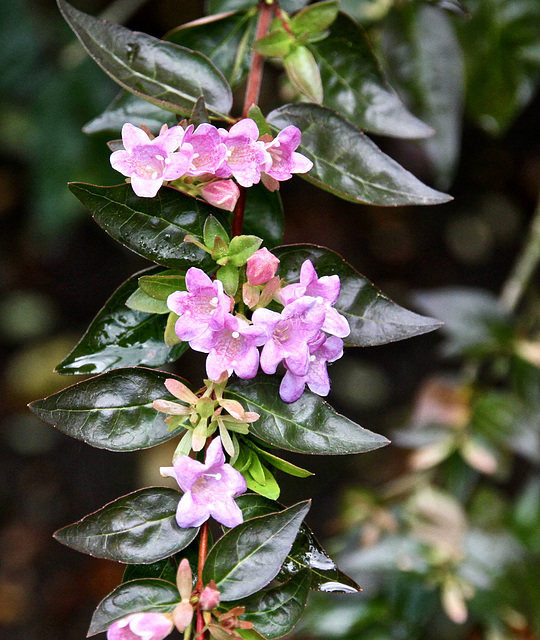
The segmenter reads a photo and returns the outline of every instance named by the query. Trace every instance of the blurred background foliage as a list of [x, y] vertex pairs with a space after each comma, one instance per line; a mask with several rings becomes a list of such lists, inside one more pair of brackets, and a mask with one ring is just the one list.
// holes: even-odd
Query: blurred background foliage
[[[332, 367], [332, 404], [346, 415], [393, 440], [391, 447], [332, 465], [316, 457], [308, 462], [316, 477], [284, 486], [283, 502], [314, 497], [310, 524], [365, 591], [359, 596], [321, 594], [313, 599], [299, 634], [305, 638], [532, 640], [540, 637], [540, 305], [537, 263], [540, 247], [537, 199], [540, 192], [540, 5], [537, 0], [342, 0], [342, 7], [363, 25], [390, 82], [414, 114], [437, 130], [433, 138], [420, 142], [378, 137], [377, 144], [422, 180], [452, 193], [455, 202], [435, 208], [380, 208], [344, 203], [296, 178], [281, 188], [287, 214], [286, 241], [320, 243], [337, 251], [397, 302], [446, 321], [442, 332], [372, 349], [351, 350]], [[121, 494], [149, 484], [158, 484], [159, 449], [132, 455], [97, 451], [50, 429], [25, 410], [26, 402], [49, 394], [75, 380], [52, 373], [115, 287], [146, 263], [105, 236], [65, 187], [70, 179], [110, 185], [119, 181], [108, 160], [107, 135], [84, 136], [80, 128], [103, 110], [118, 92], [112, 82], [83, 54], [51, 0], [12, 0], [0, 4], [0, 106], [2, 117], [0, 132], [0, 375], [4, 390], [0, 422], [0, 633], [10, 640], [68, 640], [84, 637], [93, 607], [121, 579], [119, 566], [73, 553], [51, 540], [51, 533]], [[157, 36], [204, 13], [204, 4], [179, 0], [79, 0], [73, 5]], [[278, 66], [268, 64], [261, 103], [264, 113], [288, 99], [292, 91]], [[182, 359], [179, 374], [200, 379], [201, 361], [193, 354]]]

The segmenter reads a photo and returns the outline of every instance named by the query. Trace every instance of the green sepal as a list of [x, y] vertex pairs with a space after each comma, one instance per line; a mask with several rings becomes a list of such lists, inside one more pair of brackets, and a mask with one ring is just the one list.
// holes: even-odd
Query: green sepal
[[217, 235], [213, 238], [212, 254], [211, 252], [212, 257], [218, 264], [222, 265], [227, 264], [229, 259], [228, 255], [229, 251], [228, 243], [224, 239]]
[[322, 32], [330, 27], [337, 17], [340, 4], [338, 0], [328, 0], [326, 1], [317, 3], [307, 6], [291, 18], [290, 23], [290, 27], [295, 34], [300, 35], [306, 33], [313, 34]]
[[295, 43], [294, 35], [288, 33], [288, 32], [281, 28], [282, 29], [275, 29], [265, 36], [261, 38], [254, 43], [253, 48], [256, 52], [264, 56], [280, 58], [286, 56], [291, 50]]
[[284, 57], [283, 62], [288, 78], [298, 91], [309, 98], [313, 103], [321, 103], [323, 99], [323, 89], [320, 72], [314, 57], [310, 50], [304, 46], [296, 46], [291, 52]]
[[232, 239], [229, 248], [229, 259], [232, 264], [237, 267], [245, 265], [249, 257], [259, 248], [262, 243], [262, 239], [256, 236], [248, 235], [240, 235], [242, 236], [237, 236]]
[[249, 108], [247, 116], [253, 120], [254, 120], [258, 127], [260, 136], [265, 135], [273, 135], [272, 131], [265, 118], [259, 106], [254, 104]]
[[215, 216], [209, 215], [205, 221], [203, 228], [203, 235], [204, 243], [208, 249], [213, 250], [215, 246], [215, 242], [214, 242], [216, 235], [220, 238], [228, 245], [230, 241], [229, 235], [224, 227]]
[[220, 267], [216, 274], [216, 278], [222, 282], [224, 287], [225, 292], [229, 295], [234, 296], [238, 288], [239, 276], [238, 268], [230, 262]]
[[136, 289], [129, 297], [126, 302], [126, 306], [133, 310], [153, 314], [164, 314], [169, 312], [166, 302], [162, 300], [158, 300], [148, 295], [141, 289]]
[[177, 335], [175, 331], [175, 324], [179, 317], [176, 313], [170, 312], [168, 317], [166, 326], [164, 334], [164, 341], [167, 347], [171, 347], [181, 342]]
[[[248, 489], [249, 489], [271, 500], [278, 500], [280, 493], [280, 488], [272, 473], [262, 464], [256, 455], [254, 455], [252, 463], [245, 477]], [[256, 471], [256, 478], [254, 477], [253, 472]]]
[[139, 288], [150, 297], [160, 301], [166, 301], [169, 295], [177, 291], [186, 291], [185, 278], [185, 274], [171, 270], [152, 276], [141, 276], [138, 280]]

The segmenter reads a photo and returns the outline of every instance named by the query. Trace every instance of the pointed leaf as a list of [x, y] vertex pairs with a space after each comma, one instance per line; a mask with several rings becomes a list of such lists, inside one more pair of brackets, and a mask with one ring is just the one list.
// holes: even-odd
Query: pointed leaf
[[347, 344], [355, 346], [374, 346], [408, 338], [430, 332], [442, 326], [441, 321], [414, 313], [394, 303], [340, 256], [331, 250], [313, 245], [291, 245], [276, 248], [273, 252], [280, 260], [279, 275], [290, 283], [299, 281], [301, 264], [307, 259], [311, 260], [319, 276], [331, 275], [335, 274], [339, 275], [341, 284], [340, 296], [334, 306], [349, 322], [351, 333], [345, 340]]
[[148, 578], [129, 581], [123, 583], [101, 601], [93, 615], [88, 633], [88, 637], [106, 631], [112, 623], [134, 613], [144, 612], [165, 613], [171, 613], [180, 601], [180, 596], [176, 586], [164, 580]]
[[182, 275], [172, 270], [164, 272], [155, 275], [141, 276], [138, 280], [139, 288], [149, 296], [157, 300], [166, 301], [169, 295], [176, 291], [186, 291], [185, 278], [185, 274]]
[[55, 425], [59, 430], [77, 439], [82, 440], [95, 447], [116, 451], [132, 451], [151, 447], [174, 438], [184, 430], [181, 426], [169, 432], [163, 415], [152, 407], [152, 401], [160, 398], [180, 402], [165, 389], [165, 379], [175, 377], [170, 374], [143, 368], [132, 369], [117, 369], [80, 382], [44, 399], [33, 402], [29, 406], [32, 411], [47, 423]]
[[125, 570], [123, 575], [122, 582], [126, 582], [138, 579], [160, 579], [170, 583], [176, 586], [176, 576], [179, 563], [178, 556], [172, 556], [165, 559], [149, 564], [144, 565], [138, 564], [128, 565]]
[[223, 74], [233, 88], [240, 84], [246, 77], [251, 66], [252, 52], [251, 47], [255, 34], [257, 19], [257, 14], [254, 10], [245, 12], [227, 13], [201, 19], [185, 24], [170, 32], [165, 36], [166, 40], [201, 53], [208, 57], [212, 62]]
[[181, 115], [189, 115], [198, 97], [204, 96], [208, 109], [215, 115], [222, 118], [228, 114], [232, 105], [231, 89], [220, 71], [202, 54], [158, 39], [139, 32], [134, 32], [119, 25], [100, 20], [75, 9], [64, 0], [57, 0], [60, 11], [88, 53], [101, 68], [121, 86], [157, 106]]
[[[317, 540], [308, 526], [304, 523], [301, 528], [277, 578], [284, 581], [306, 568], [311, 569], [311, 590], [336, 591], [349, 593], [361, 591], [357, 583], [339, 569], [331, 559], [325, 550]], [[259, 495], [245, 494], [236, 499], [238, 505], [242, 510], [245, 520], [273, 513], [282, 508], [281, 504]]]
[[223, 225], [228, 226], [225, 216], [217, 213], [215, 208], [171, 188], [162, 188], [154, 198], [139, 198], [133, 192], [129, 184], [125, 184], [111, 187], [104, 187], [81, 183], [70, 183], [69, 188], [92, 214], [96, 222], [113, 238], [141, 256], [165, 266], [177, 269], [195, 266], [204, 269], [212, 269], [215, 265], [208, 254], [190, 242], [184, 242], [185, 235], [190, 234], [202, 242], [204, 221], [211, 214], [219, 218]]
[[371, 48], [365, 33], [357, 23], [344, 14], [340, 14], [331, 28], [329, 36], [319, 42], [310, 44], [310, 48], [319, 66], [324, 92], [323, 105], [336, 111], [361, 129], [373, 133], [403, 138], [424, 138], [433, 135], [433, 129], [411, 114], [388, 83]]
[[178, 344], [171, 348], [164, 343], [164, 333], [167, 320], [166, 316], [144, 313], [130, 309], [126, 305], [126, 301], [137, 288], [137, 280], [142, 273], [149, 274], [160, 272], [158, 266], [134, 275], [121, 285], [112, 295], [94, 319], [86, 332], [72, 352], [56, 367], [56, 372], [64, 375], [75, 374], [98, 374], [113, 368], [128, 367], [143, 365], [150, 367], [158, 367], [178, 359], [188, 348], [187, 343]]
[[260, 418], [250, 426], [250, 432], [262, 440], [274, 446], [294, 452], [325, 455], [337, 455], [367, 452], [385, 446], [389, 441], [385, 438], [361, 427], [344, 416], [337, 413], [320, 397], [306, 390], [296, 402], [284, 403], [279, 396], [279, 387], [281, 380], [278, 376], [259, 375], [251, 380], [236, 381], [226, 389], [226, 395], [240, 401], [250, 411], [255, 411], [260, 414]]
[[258, 455], [264, 459], [274, 467], [290, 475], [303, 478], [314, 475], [312, 472], [297, 466], [285, 460], [274, 455], [267, 451], [260, 448], [250, 441], [247, 441], [247, 444], [256, 451]]
[[298, 573], [286, 582], [277, 586], [264, 590], [249, 597], [232, 603], [227, 603], [227, 607], [242, 606], [246, 609], [242, 617], [246, 621], [253, 623], [256, 630], [269, 640], [283, 636], [291, 632], [298, 622], [304, 611], [310, 587], [310, 571], [306, 569]]
[[127, 307], [133, 310], [151, 314], [168, 314], [170, 311], [167, 306], [166, 302], [154, 298], [148, 295], [142, 289], [138, 289], [131, 294], [126, 302]]
[[271, 248], [281, 243], [283, 239], [284, 229], [284, 214], [283, 207], [279, 191], [271, 192], [266, 189], [262, 184], [257, 184], [248, 189], [246, 193], [246, 205], [244, 215], [243, 233], [258, 236], [264, 240], [264, 246]]
[[321, 32], [330, 27], [337, 17], [339, 9], [339, 2], [336, 0], [326, 0], [326, 1], [315, 3], [303, 9], [294, 16], [291, 20], [290, 27], [297, 35], [301, 35], [306, 32], [311, 33]]
[[124, 563], [149, 564], [168, 557], [185, 548], [197, 536], [198, 528], [181, 528], [176, 524], [175, 514], [181, 493], [173, 489], [162, 487], [153, 487], [139, 490], [115, 500], [94, 513], [87, 516], [78, 522], [60, 529], [54, 536], [58, 541], [74, 549], [94, 556]]
[[314, 166], [308, 174], [300, 174], [303, 178], [345, 200], [386, 206], [439, 204], [450, 201], [452, 197], [434, 190], [425, 185], [384, 153], [359, 129], [343, 117], [325, 107], [312, 104], [290, 104], [279, 108], [269, 114], [267, 121], [280, 130], [289, 125], [296, 125], [302, 131], [302, 143], [298, 150], [313, 161]]
[[302, 502], [285, 510], [247, 521], [228, 531], [214, 546], [208, 555], [203, 572], [203, 581], [206, 585], [210, 580], [214, 580], [224, 602], [248, 596], [262, 589], [276, 576], [296, 537], [299, 528], [310, 506], [310, 502]]

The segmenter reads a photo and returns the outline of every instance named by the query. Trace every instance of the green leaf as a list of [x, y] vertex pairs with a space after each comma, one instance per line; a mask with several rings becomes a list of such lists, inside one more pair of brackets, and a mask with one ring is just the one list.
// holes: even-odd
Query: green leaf
[[271, 445], [293, 452], [326, 455], [337, 455], [367, 452], [385, 446], [389, 441], [385, 438], [361, 427], [344, 416], [337, 413], [320, 397], [306, 390], [298, 400], [292, 403], [284, 403], [279, 396], [279, 386], [281, 379], [277, 376], [259, 375], [251, 380], [236, 381], [226, 389], [226, 395], [240, 401], [250, 411], [256, 411], [261, 417], [249, 427], [252, 434]]
[[[164, 343], [164, 333], [167, 320], [166, 316], [144, 313], [129, 309], [126, 305], [126, 301], [137, 288], [137, 282], [141, 273], [150, 274], [161, 271], [158, 266], [136, 274], [130, 278], [115, 291], [94, 319], [77, 345], [70, 353], [56, 368], [56, 372], [64, 375], [75, 374], [93, 374], [102, 373], [112, 368], [129, 367], [143, 365], [150, 367], [158, 367], [178, 359], [188, 348], [187, 343], [178, 344], [171, 348]], [[153, 277], [149, 275], [141, 277]]]
[[307, 47], [303, 46], [297, 46], [289, 53], [284, 57], [283, 62], [285, 70], [290, 81], [299, 92], [309, 98], [312, 102], [321, 103], [323, 99], [323, 87], [320, 72], [313, 55]]
[[442, 323], [438, 320], [416, 314], [394, 303], [349, 264], [338, 254], [328, 249], [314, 245], [290, 245], [276, 248], [273, 252], [280, 260], [279, 275], [290, 283], [299, 281], [301, 265], [309, 258], [320, 276], [337, 274], [340, 278], [341, 287], [339, 299], [333, 306], [348, 319], [351, 330], [351, 334], [344, 339], [347, 344], [355, 346], [375, 346], [424, 334], [439, 328]]
[[239, 267], [244, 265], [249, 257], [259, 248], [262, 242], [261, 238], [254, 236], [244, 235], [233, 237], [229, 246], [229, 257], [230, 261], [234, 266]]
[[230, 240], [228, 233], [223, 226], [215, 216], [211, 215], [206, 219], [203, 230], [204, 243], [207, 248], [213, 249], [216, 235], [223, 240], [226, 244], [229, 244]]
[[171, 613], [180, 601], [180, 596], [176, 586], [166, 581], [158, 579], [140, 579], [123, 583], [101, 601], [93, 615], [88, 634], [90, 636], [106, 631], [111, 624], [131, 614], [142, 612]]
[[295, 37], [283, 29], [276, 29], [259, 39], [254, 43], [253, 47], [255, 51], [264, 56], [273, 57], [283, 57], [288, 54], [295, 43]]
[[242, 598], [251, 595], [264, 587], [276, 576], [294, 541], [302, 521], [310, 507], [310, 502], [302, 502], [282, 511], [246, 521], [230, 530], [214, 545], [207, 557], [203, 572], [203, 581], [206, 585], [210, 580], [214, 580], [221, 595], [221, 601], [227, 601]]
[[435, 130], [435, 135], [420, 143], [433, 168], [437, 186], [448, 189], [454, 174], [460, 150], [461, 126], [464, 96], [464, 68], [461, 49], [451, 20], [447, 13], [434, 7], [419, 5], [409, 5], [391, 13], [385, 24], [383, 42], [389, 76], [406, 102], [418, 116]]
[[176, 586], [176, 577], [178, 566], [178, 556], [172, 556], [165, 559], [149, 564], [142, 565], [140, 564], [128, 565], [125, 570], [123, 575], [122, 582], [128, 582], [132, 580], [152, 578], [153, 579], [160, 579], [170, 583]]
[[151, 314], [164, 314], [169, 312], [166, 302], [153, 298], [140, 289], [138, 289], [132, 293], [126, 302], [127, 307], [133, 310]]
[[264, 246], [271, 248], [281, 243], [283, 239], [284, 229], [284, 214], [283, 207], [279, 191], [271, 192], [266, 189], [262, 184], [257, 184], [248, 189], [246, 193], [246, 205], [244, 215], [243, 233], [257, 236], [264, 239]]
[[58, 530], [54, 535], [57, 540], [69, 547], [94, 556], [124, 563], [141, 564], [149, 564], [168, 557], [185, 548], [197, 536], [198, 528], [181, 528], [176, 524], [175, 514], [181, 493], [173, 489], [162, 487], [142, 489], [113, 501], [94, 513], [87, 516], [78, 522]]
[[176, 115], [152, 104], [145, 100], [123, 89], [101, 114], [90, 121], [83, 127], [83, 133], [92, 134], [104, 132], [110, 132], [119, 133], [123, 125], [128, 121], [139, 128], [144, 125], [157, 134], [164, 123], [172, 127], [178, 123]]
[[166, 301], [169, 295], [176, 291], [186, 291], [185, 276], [172, 270], [168, 272], [161, 272], [156, 275], [141, 276], [138, 280], [138, 284], [141, 290], [151, 297], [157, 300]]
[[[336, 591], [349, 593], [361, 591], [357, 583], [341, 571], [337, 567], [317, 540], [308, 526], [304, 523], [300, 528], [299, 532], [278, 576], [279, 580], [284, 581], [306, 568], [311, 569], [311, 589], [325, 591]], [[245, 520], [274, 513], [282, 508], [281, 504], [259, 495], [245, 494], [235, 500], [241, 509]]]
[[231, 262], [229, 262], [219, 268], [216, 274], [216, 278], [220, 280], [223, 284], [224, 289], [227, 294], [231, 296], [235, 295], [238, 288], [239, 278], [239, 269]]
[[216, 209], [200, 201], [186, 195], [172, 188], [162, 188], [154, 198], [139, 198], [133, 192], [129, 184], [125, 184], [111, 187], [104, 187], [81, 183], [70, 183], [69, 188], [92, 214], [96, 222], [110, 235], [116, 240], [138, 254], [157, 263], [176, 269], [188, 268], [194, 266], [204, 269], [211, 269], [216, 266], [208, 254], [190, 242], [184, 242], [184, 237], [189, 234], [202, 241], [204, 223], [209, 214], [221, 216], [221, 221], [227, 226], [226, 217], [216, 213]]
[[268, 498], [274, 500], [278, 500], [280, 493], [280, 488], [272, 473], [263, 465], [261, 463], [257, 455], [254, 455], [252, 459], [251, 464], [245, 476], [248, 489]]
[[219, 70], [202, 54], [117, 25], [100, 20], [77, 10], [63, 0], [57, 0], [60, 11], [88, 53], [101, 68], [121, 86], [157, 106], [181, 115], [189, 115], [198, 97], [204, 96], [207, 107], [217, 117], [226, 119], [232, 105], [232, 93], [229, 85]]
[[236, 602], [228, 603], [227, 607], [242, 606], [246, 608], [245, 613], [241, 618], [253, 623], [256, 630], [269, 640], [283, 636], [291, 632], [303, 614], [310, 588], [310, 570], [305, 570], [298, 573], [286, 582], [277, 586], [264, 590], [249, 597]]
[[248, 440], [247, 444], [256, 451], [259, 456], [263, 458], [274, 467], [290, 475], [303, 478], [314, 475], [312, 472], [297, 466], [283, 459], [276, 456], [254, 444], [253, 442]]
[[321, 32], [329, 28], [336, 19], [339, 11], [339, 2], [336, 0], [328, 0], [313, 4], [301, 10], [291, 19], [290, 26], [295, 34], [301, 35], [307, 32], [309, 34]]
[[439, 204], [452, 200], [450, 196], [429, 188], [380, 150], [363, 132], [341, 116], [324, 107], [311, 104], [290, 104], [275, 110], [267, 118], [268, 122], [279, 129], [295, 124], [302, 132], [302, 143], [298, 150], [313, 161], [315, 167], [307, 174], [300, 175], [308, 181], [346, 200], [386, 206]]
[[[207, 9], [208, 13], [215, 13], [248, 9], [257, 6], [259, 0], [207, 0]], [[287, 12], [290, 13], [297, 11], [307, 4], [308, 4], [309, 0], [281, 0], [279, 4], [282, 9]]]
[[433, 135], [433, 129], [411, 114], [388, 83], [370, 46], [367, 36], [358, 24], [345, 15], [341, 13], [331, 28], [329, 36], [322, 41], [309, 45], [319, 67], [324, 91], [323, 105], [336, 111], [361, 129], [372, 133], [403, 138], [424, 138]]
[[251, 47], [255, 34], [257, 17], [254, 10], [240, 13], [229, 13], [205, 18], [185, 24], [170, 32], [165, 36], [166, 40], [199, 52], [207, 56], [222, 73], [233, 88], [237, 86], [246, 78], [251, 66], [252, 52]]
[[163, 414], [152, 408], [153, 400], [161, 398], [180, 402], [167, 391], [164, 385], [165, 379], [175, 377], [168, 373], [141, 368], [131, 369], [117, 369], [80, 382], [44, 399], [33, 402], [29, 406], [32, 411], [47, 423], [55, 425], [59, 430], [74, 438], [82, 440], [95, 447], [116, 451], [130, 451], [148, 448], [169, 440], [183, 432], [182, 426], [169, 432]]

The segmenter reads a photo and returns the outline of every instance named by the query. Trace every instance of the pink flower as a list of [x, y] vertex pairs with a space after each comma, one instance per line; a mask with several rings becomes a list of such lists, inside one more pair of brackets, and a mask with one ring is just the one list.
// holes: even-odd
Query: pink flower
[[258, 309], [253, 313], [252, 320], [254, 325], [263, 327], [266, 331], [268, 339], [262, 350], [260, 358], [261, 369], [266, 373], [271, 374], [276, 372], [277, 366], [282, 360], [287, 359], [287, 366], [297, 375], [306, 375], [309, 368], [309, 342], [315, 340], [319, 334], [325, 317], [324, 309], [314, 297], [304, 296], [286, 306], [280, 314], [265, 308]]
[[247, 487], [244, 477], [229, 464], [225, 462], [225, 458], [219, 436], [212, 441], [208, 447], [204, 464], [185, 455], [178, 456], [174, 462], [174, 467], [164, 467], [159, 470], [164, 477], [173, 477], [184, 492], [177, 507], [176, 518], [179, 527], [197, 527], [211, 517], [227, 527], [233, 527], [243, 522], [243, 513], [233, 499], [246, 491]]
[[193, 267], [186, 272], [186, 283], [187, 291], [177, 291], [168, 296], [167, 303], [169, 309], [180, 316], [175, 325], [175, 332], [181, 341], [190, 341], [200, 335], [209, 327], [213, 330], [217, 330], [223, 327], [226, 315], [233, 309], [234, 300], [224, 293], [223, 284], [218, 280], [213, 281], [200, 269]]
[[311, 170], [313, 166], [313, 162], [303, 155], [295, 151], [299, 145], [301, 140], [301, 132], [297, 127], [290, 125], [281, 131], [272, 141], [265, 144], [265, 148], [269, 153], [272, 159], [271, 166], [264, 170], [266, 174], [279, 181], [287, 180], [291, 178], [293, 173], [305, 173]]
[[143, 612], [129, 615], [114, 623], [110, 626], [107, 632], [107, 640], [161, 640], [171, 633], [174, 626], [170, 617], [159, 613]]
[[204, 185], [201, 187], [200, 194], [205, 200], [215, 207], [229, 211], [233, 211], [240, 195], [240, 191], [234, 180], [217, 180]]
[[254, 252], [247, 260], [247, 280], [250, 285], [260, 285], [269, 281], [275, 275], [280, 260], [275, 256], [266, 248], [262, 248]]
[[314, 297], [325, 307], [325, 318], [322, 330], [342, 338], [348, 336], [350, 332], [350, 327], [347, 319], [331, 306], [338, 300], [340, 289], [340, 279], [338, 275], [324, 276], [319, 279], [311, 260], [305, 260], [301, 267], [300, 282], [285, 286], [277, 296], [284, 306], [305, 295]]
[[323, 339], [314, 341], [310, 346], [309, 368], [306, 375], [300, 376], [293, 373], [288, 367], [287, 360], [285, 360], [285, 366], [287, 370], [281, 383], [279, 392], [282, 399], [286, 402], [293, 402], [302, 396], [306, 383], [311, 391], [321, 396], [327, 396], [330, 389], [330, 381], [328, 375], [326, 363], [333, 362], [338, 359], [343, 355], [343, 342], [340, 338], [333, 336], [326, 337], [322, 333]]
[[259, 140], [259, 130], [253, 119], [245, 118], [232, 126], [230, 130], [219, 129], [220, 136], [227, 148], [225, 160], [215, 174], [218, 177], [226, 178], [232, 175], [241, 186], [248, 187], [259, 182], [261, 171], [271, 167], [272, 159], [270, 155], [265, 149], [265, 143]]
[[181, 126], [175, 126], [169, 129], [164, 124], [159, 135], [152, 139], [142, 130], [127, 122], [122, 128], [122, 138], [124, 149], [113, 152], [109, 160], [113, 168], [131, 179], [131, 186], [138, 197], [154, 197], [165, 180], [174, 180], [184, 175], [189, 168], [194, 148], [189, 144], [183, 144], [185, 130]]
[[256, 375], [259, 363], [259, 353], [256, 347], [262, 345], [266, 340], [266, 333], [264, 328], [251, 325], [244, 319], [228, 314], [221, 329], [213, 331], [209, 329], [198, 337], [190, 341], [190, 345], [194, 350], [209, 354], [206, 363], [207, 376], [212, 380], [218, 380], [225, 370], [229, 376], [234, 372], [241, 378], [246, 379], [252, 378]]
[[184, 143], [190, 143], [194, 152], [191, 160], [191, 164], [186, 175], [195, 176], [200, 176], [208, 173], [213, 175], [226, 157], [227, 147], [222, 141], [217, 128], [210, 124], [204, 123], [199, 125], [195, 131], [192, 124], [185, 131]]

